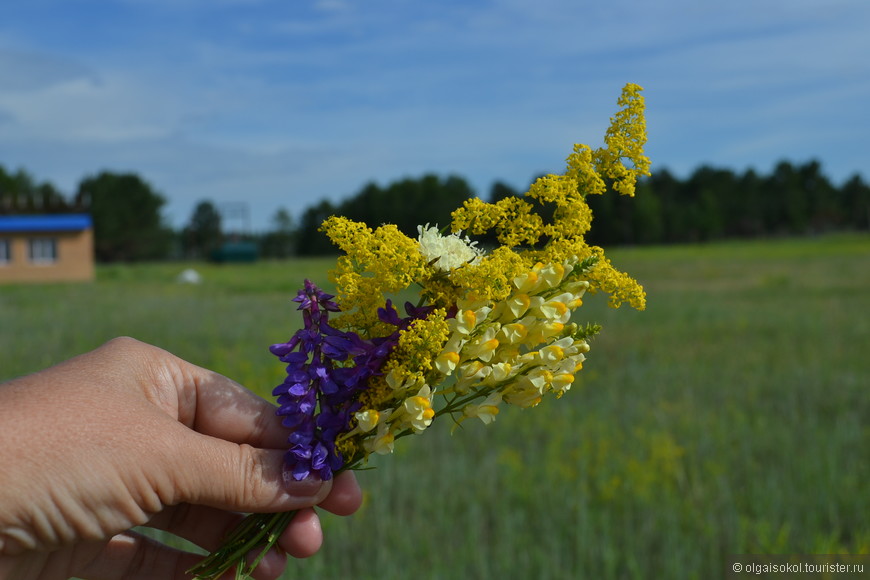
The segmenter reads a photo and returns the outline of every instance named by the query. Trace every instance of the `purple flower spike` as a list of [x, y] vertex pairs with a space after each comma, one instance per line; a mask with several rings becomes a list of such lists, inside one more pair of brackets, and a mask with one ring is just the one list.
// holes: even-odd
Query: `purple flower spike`
[[287, 375], [284, 382], [273, 390], [280, 406], [277, 414], [284, 417], [283, 424], [293, 430], [288, 439], [291, 448], [284, 457], [294, 479], [300, 480], [315, 472], [324, 480], [331, 479], [333, 472], [343, 467], [344, 461], [335, 448], [335, 438], [350, 429], [352, 414], [359, 406], [351, 402], [354, 393], [366, 385], [360, 380], [347, 380], [346, 368], [336, 368], [334, 364], [369, 352], [373, 346], [354, 333], [339, 331], [328, 324], [329, 313], [341, 311], [333, 298], [307, 279], [303, 287], [293, 299], [303, 313], [303, 326], [288, 342], [272, 345], [269, 350], [287, 364]]
[[370, 378], [381, 374], [381, 368], [398, 341], [401, 330], [407, 329], [414, 320], [424, 318], [433, 309], [405, 303], [406, 318], [401, 318], [390, 300], [377, 312], [381, 321], [396, 327], [391, 335], [364, 341], [357, 333], [341, 331], [329, 325], [329, 313], [341, 311], [331, 295], [325, 293], [309, 280], [305, 280], [304, 286], [292, 300], [298, 304], [303, 316], [303, 325], [288, 342], [271, 345], [270, 351], [287, 365], [287, 377], [272, 393], [278, 397], [279, 409], [276, 414], [284, 417], [283, 424], [293, 430], [288, 439], [290, 449], [285, 456], [285, 460], [295, 479], [300, 480], [314, 472], [326, 481], [344, 465], [344, 459], [336, 449], [335, 440], [350, 429], [353, 415], [361, 407], [354, 399], [355, 394], [366, 387]]

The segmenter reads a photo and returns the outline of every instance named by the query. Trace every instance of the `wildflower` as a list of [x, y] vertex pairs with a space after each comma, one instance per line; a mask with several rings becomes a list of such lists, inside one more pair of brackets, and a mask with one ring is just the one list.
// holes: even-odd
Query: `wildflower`
[[472, 404], [466, 405], [463, 409], [463, 414], [466, 418], [477, 417], [485, 424], [489, 424], [493, 422], [499, 412], [498, 406], [502, 399], [501, 393], [496, 392], [489, 395], [485, 400], [478, 404]]
[[452, 373], [455, 369], [460, 360], [460, 357], [458, 352], [450, 350], [444, 350], [435, 360], [435, 366], [439, 373], [446, 376]]
[[[376, 453], [382, 455], [392, 453], [394, 448], [395, 435], [390, 429], [390, 425], [386, 420], [382, 419], [377, 426], [377, 431], [374, 437], [368, 438], [364, 440], [364, 448], [370, 453]], [[393, 409], [386, 409], [385, 412]]]
[[380, 414], [377, 410], [369, 409], [368, 410], [357, 412], [355, 415], [358, 425], [361, 431], [366, 432], [370, 431], [377, 426], [380, 419]]
[[445, 272], [449, 272], [467, 264], [474, 264], [484, 252], [476, 247], [476, 242], [471, 241], [467, 236], [463, 238], [460, 231], [443, 237], [436, 226], [431, 228], [428, 224], [424, 226], [418, 226], [418, 234], [419, 250], [425, 260], [439, 270]]
[[[293, 300], [303, 312], [304, 326], [286, 343], [271, 345], [270, 351], [287, 364], [287, 374], [283, 383], [274, 389], [274, 393], [278, 398], [279, 409], [276, 414], [284, 417], [283, 424], [293, 430], [288, 439], [290, 447], [285, 457], [294, 479], [301, 480], [314, 471], [324, 480], [331, 479], [333, 471], [341, 467], [343, 460], [335, 451], [334, 438], [342, 429], [343, 412], [347, 412], [347, 387], [334, 380], [332, 362], [323, 352], [325, 344], [323, 330], [328, 328], [328, 313], [338, 311], [332, 295], [326, 294], [306, 279], [304, 287]], [[318, 402], [326, 413], [315, 417]], [[333, 356], [346, 357], [344, 351], [333, 350]], [[348, 335], [347, 344], [354, 344]]]
[[414, 396], [405, 399], [403, 406], [413, 431], [418, 433], [424, 430], [431, 424], [435, 414], [432, 404], [431, 397], [433, 393], [428, 385], [424, 385]]
[[[590, 349], [587, 341], [600, 327], [571, 322], [586, 292], [606, 292], [613, 307], [626, 303], [643, 310], [647, 296], [636, 280], [614, 267], [601, 248], [588, 245], [583, 237], [592, 225], [592, 213], [585, 197], [605, 193], [609, 184], [618, 194], [633, 195], [637, 178], [649, 173], [649, 161], [643, 154], [646, 132], [640, 87], [628, 84], [618, 102], [622, 109], [612, 118], [601, 149], [575, 144], [562, 175], [548, 175], [535, 180], [525, 197], [512, 196], [490, 204], [473, 197], [453, 212], [445, 234], [433, 225], [418, 226], [415, 240], [388, 223], [375, 229], [336, 215], [325, 220], [321, 228], [342, 252], [329, 276], [337, 289], [334, 297], [307, 280], [295, 297], [304, 324], [288, 341], [269, 348], [287, 366], [285, 380], [274, 390], [283, 424], [291, 429], [285, 460], [295, 479], [314, 473], [327, 480], [340, 470], [359, 468], [373, 454], [392, 454], [397, 439], [424, 431], [446, 414], [456, 426], [475, 416], [487, 425], [495, 420], [503, 404], [531, 408], [549, 396], [560, 397], [572, 387]], [[266, 532], [268, 551], [290, 518], [256, 513], [229, 539], [226, 551], [220, 550], [195, 569], [209, 574], [197, 578], [216, 578], [228, 570], [224, 565], [262, 544], [249, 531]], [[405, 302], [403, 316], [393, 302], [393, 296], [419, 287], [417, 304]], [[494, 234], [499, 245], [484, 253], [468, 235]]]

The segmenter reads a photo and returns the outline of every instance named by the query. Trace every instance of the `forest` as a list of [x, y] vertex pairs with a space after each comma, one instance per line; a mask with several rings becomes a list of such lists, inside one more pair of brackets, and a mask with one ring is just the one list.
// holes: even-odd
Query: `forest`
[[[394, 223], [409, 236], [416, 236], [418, 224], [446, 225], [451, 211], [468, 198], [478, 196], [489, 202], [524, 193], [496, 180], [486, 194], [477, 193], [462, 176], [426, 174], [417, 178], [403, 178], [383, 186], [372, 181], [336, 204], [324, 199], [294, 216], [285, 208], [278, 208], [266, 232], [227, 231], [219, 206], [211, 200], [200, 200], [185, 226], [177, 231], [168, 226], [161, 211], [167, 199], [137, 174], [104, 172], [84, 178], [71, 199], [48, 182], [39, 182], [23, 169], [8, 171], [0, 164], [0, 215], [44, 213], [88, 212], [93, 216], [96, 258], [102, 262], [178, 259], [209, 259], [225, 243], [243, 243], [255, 248], [258, 257], [271, 258], [335, 254], [333, 246], [318, 230], [325, 217], [339, 214], [375, 227], [383, 223]], [[640, 182], [634, 199], [612, 194], [586, 197], [595, 219], [588, 241], [602, 246], [689, 243], [726, 239], [801, 236], [837, 231], [865, 231], [870, 229], [870, 187], [857, 173], [840, 185], [831, 182], [817, 160], [798, 164], [783, 160], [767, 175], [749, 169], [742, 172], [703, 165], [683, 179], [662, 168]]]
[[[664, 168], [639, 183], [634, 198], [610, 194], [586, 197], [594, 216], [593, 228], [587, 238], [591, 243], [602, 245], [636, 245], [704, 242], [722, 239], [800, 236], [836, 231], [860, 231], [870, 229], [870, 188], [857, 173], [840, 186], [833, 184], [816, 160], [797, 165], [782, 160], [768, 176], [749, 169], [742, 173], [706, 166], [699, 167], [686, 179], [680, 179]], [[416, 236], [417, 225], [428, 223], [443, 225], [449, 222], [449, 212], [475, 193], [462, 177], [426, 175], [419, 179], [403, 179], [383, 187], [370, 182], [356, 194], [338, 204], [322, 201], [304, 211], [298, 223], [296, 251], [301, 255], [318, 255], [334, 252], [329, 242], [318, 230], [320, 223], [330, 215], [342, 215], [375, 227], [383, 223], [394, 223], [407, 235]], [[484, 199], [490, 202], [521, 193], [502, 182], [495, 182]]]

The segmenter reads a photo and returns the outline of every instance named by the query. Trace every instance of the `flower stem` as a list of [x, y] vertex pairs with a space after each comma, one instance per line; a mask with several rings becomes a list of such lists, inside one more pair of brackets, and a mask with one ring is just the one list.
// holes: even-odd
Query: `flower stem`
[[[243, 580], [249, 577], [265, 555], [275, 544], [283, 531], [295, 515], [295, 511], [267, 514], [250, 514], [230, 533], [219, 548], [187, 571], [198, 580], [215, 580], [226, 572], [236, 568], [236, 580]], [[249, 564], [247, 560], [248, 553], [260, 549], [256, 558]]]

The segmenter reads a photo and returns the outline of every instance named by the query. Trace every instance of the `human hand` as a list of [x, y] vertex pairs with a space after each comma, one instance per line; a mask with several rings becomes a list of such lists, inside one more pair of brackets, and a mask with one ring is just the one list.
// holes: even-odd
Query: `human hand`
[[270, 552], [255, 571], [255, 578], [266, 580], [279, 576], [286, 562], [284, 552], [302, 558], [317, 552], [323, 540], [314, 504], [339, 515], [351, 515], [361, 504], [361, 494], [352, 473], [344, 473], [328, 483], [315, 478], [296, 482], [283, 469], [287, 432], [273, 412], [275, 407], [227, 378], [191, 364], [160, 349], [129, 338], [120, 338], [54, 367], [0, 385], [0, 580], [55, 580], [76, 576], [93, 580], [190, 578], [183, 572], [198, 561], [199, 556], [171, 548], [129, 529], [143, 525], [172, 532], [210, 550], [217, 548], [225, 534], [242, 519], [241, 512], [274, 512], [300, 510], [279, 540], [278, 549]]

